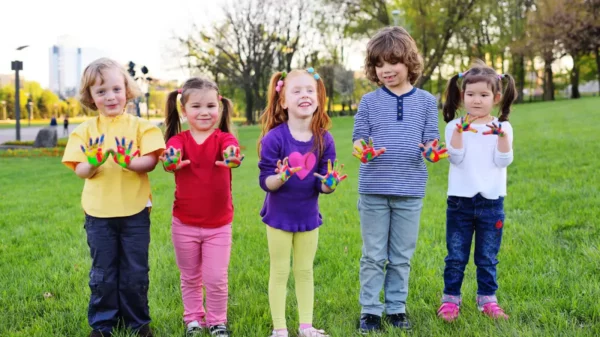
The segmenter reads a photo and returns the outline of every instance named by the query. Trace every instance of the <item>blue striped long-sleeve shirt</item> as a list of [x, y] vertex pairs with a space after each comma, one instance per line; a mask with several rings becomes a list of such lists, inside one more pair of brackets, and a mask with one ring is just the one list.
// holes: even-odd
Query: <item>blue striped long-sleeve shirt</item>
[[359, 184], [358, 191], [362, 194], [375, 194], [401, 196], [424, 197], [428, 173], [419, 145], [435, 139], [439, 139], [438, 118], [438, 111], [435, 97], [426, 91], [416, 88], [398, 97], [384, 86], [376, 90], [364, 95], [361, 100], [354, 122], [353, 142], [358, 139], [363, 139], [368, 142], [369, 137], [373, 138], [375, 149], [386, 147], [386, 152], [367, 164], [361, 164], [359, 172]]

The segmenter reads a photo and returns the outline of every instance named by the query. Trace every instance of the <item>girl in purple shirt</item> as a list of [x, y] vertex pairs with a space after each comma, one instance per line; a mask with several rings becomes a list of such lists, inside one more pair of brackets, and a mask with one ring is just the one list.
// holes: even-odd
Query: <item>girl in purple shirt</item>
[[327, 130], [331, 125], [331, 121], [325, 110], [326, 93], [324, 83], [312, 68], [274, 74], [270, 82], [267, 107], [261, 118], [262, 130], [259, 146], [260, 187], [267, 192], [261, 214], [263, 221], [266, 225], [270, 259], [269, 300], [274, 328], [272, 336], [288, 336], [285, 315], [286, 288], [290, 269], [290, 251], [294, 252], [293, 266], [300, 323], [298, 337], [326, 337], [325, 331], [312, 327], [314, 297], [313, 264], [318, 242], [318, 229], [322, 222], [318, 204], [319, 193], [332, 193], [340, 182], [346, 178], [337, 168], [335, 147], [333, 138]]

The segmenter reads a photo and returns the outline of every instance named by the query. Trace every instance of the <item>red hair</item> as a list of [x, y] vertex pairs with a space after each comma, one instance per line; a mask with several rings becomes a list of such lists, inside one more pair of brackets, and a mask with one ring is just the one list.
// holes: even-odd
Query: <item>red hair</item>
[[[284, 98], [283, 94], [287, 78], [291, 75], [302, 75], [313, 76], [305, 70], [292, 70], [283, 80], [283, 86], [281, 86], [279, 92], [276, 90], [278, 81], [281, 80], [282, 72], [275, 73], [271, 78], [268, 90], [267, 105], [260, 118], [261, 128], [261, 133], [258, 142], [258, 146], [259, 158], [262, 138], [271, 130], [281, 124], [288, 121], [289, 118], [287, 109], [283, 109]], [[318, 106], [313, 115], [310, 127], [313, 135], [314, 143], [314, 147], [318, 152], [318, 157], [320, 158], [325, 149], [324, 138], [325, 131], [331, 129], [331, 120], [326, 111], [326, 89], [323, 81], [320, 77], [316, 82]]]

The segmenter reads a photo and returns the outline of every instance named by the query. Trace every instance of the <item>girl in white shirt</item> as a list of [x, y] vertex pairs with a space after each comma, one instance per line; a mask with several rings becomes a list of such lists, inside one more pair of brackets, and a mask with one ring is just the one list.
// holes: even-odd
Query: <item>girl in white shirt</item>
[[[513, 160], [513, 131], [508, 119], [510, 108], [516, 97], [514, 79], [508, 74], [498, 75], [496, 71], [479, 61], [465, 73], [459, 73], [450, 79], [446, 91], [446, 101], [443, 109], [444, 119], [448, 124], [445, 131], [450, 163], [447, 206], [446, 241], [448, 254], [445, 259], [444, 282], [445, 286], [441, 306], [438, 311], [438, 317], [450, 322], [458, 318], [461, 302], [461, 287], [464, 275], [464, 271], [469, 259], [471, 244], [475, 235], [474, 261], [477, 268], [477, 305], [479, 310], [489, 317], [507, 319], [508, 317], [497, 303], [496, 294], [498, 287], [496, 275], [497, 256], [501, 242], [505, 215], [503, 205], [506, 192], [506, 168]], [[467, 115], [455, 120], [456, 112], [462, 102]], [[498, 119], [491, 115], [495, 104], [499, 104], [500, 115]], [[506, 88], [502, 94], [502, 81], [506, 82]]]

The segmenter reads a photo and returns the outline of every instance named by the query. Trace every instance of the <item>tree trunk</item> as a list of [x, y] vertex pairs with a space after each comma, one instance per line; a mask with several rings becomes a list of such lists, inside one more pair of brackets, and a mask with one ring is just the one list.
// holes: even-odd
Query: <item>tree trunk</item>
[[580, 68], [579, 61], [579, 56], [573, 56], [573, 68], [571, 72], [571, 98], [574, 99], [580, 98], [580, 94], [578, 86], [579, 84], [579, 72]]
[[545, 59], [544, 70], [544, 74], [543, 101], [552, 101], [555, 99], [554, 95], [553, 72], [551, 66], [552, 62], [552, 58]]
[[518, 54], [513, 54], [513, 73], [515, 77], [516, 86], [517, 90], [517, 98], [516, 103], [523, 103], [523, 95], [525, 83], [525, 59], [524, 55]]
[[329, 116], [333, 116], [333, 111], [334, 91], [334, 72], [335, 72], [332, 67], [331, 77], [328, 82], [328, 84], [327, 93], [329, 97], [328, 102], [327, 112]]
[[254, 95], [251, 87], [247, 86], [245, 89], [245, 99], [246, 103], [245, 112], [246, 120], [246, 124], [251, 125], [255, 124], [254, 115]]
[[595, 54], [596, 64], [597, 68], [598, 86], [598, 92], [600, 96], [600, 46], [597, 46], [594, 52]]
[[438, 66], [438, 92], [439, 96], [438, 103], [438, 109], [440, 109], [440, 111], [443, 107], [443, 103], [444, 87], [442, 75], [440, 66]]

